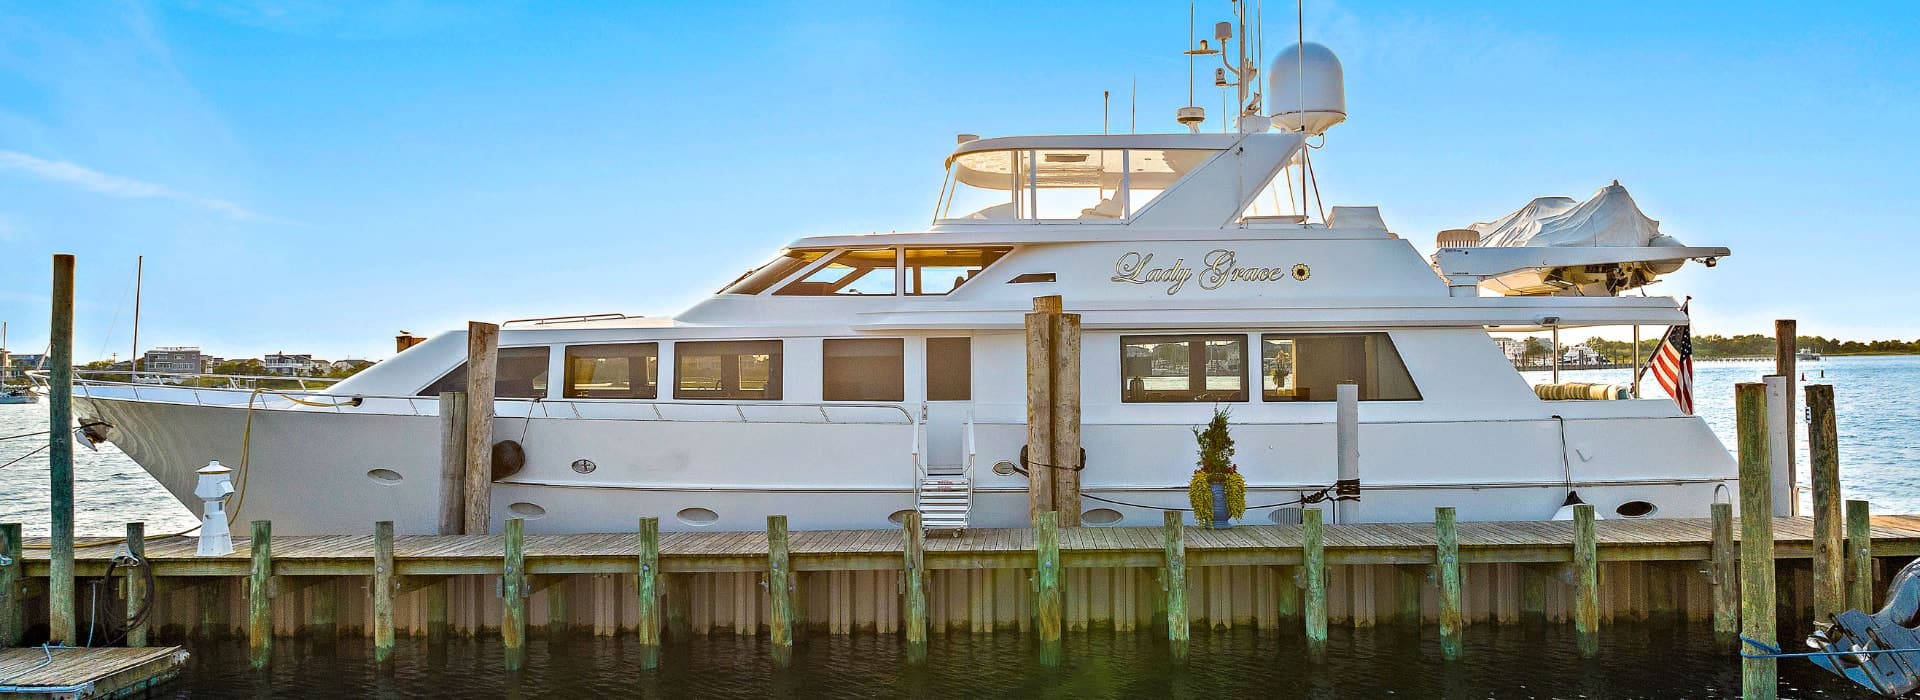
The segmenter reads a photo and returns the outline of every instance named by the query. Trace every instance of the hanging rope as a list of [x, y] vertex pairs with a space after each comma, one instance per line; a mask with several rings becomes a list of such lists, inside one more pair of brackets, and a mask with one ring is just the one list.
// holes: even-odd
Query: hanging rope
[[[1328, 486], [1290, 501], [1268, 504], [1247, 506], [1245, 510], [1250, 510], [1285, 507], [1323, 502], [1329, 499], [1334, 487]], [[1147, 509], [1176, 512], [1193, 512], [1191, 508], [1168, 507], [1128, 502], [1082, 493], [1081, 497], [1111, 504]]]

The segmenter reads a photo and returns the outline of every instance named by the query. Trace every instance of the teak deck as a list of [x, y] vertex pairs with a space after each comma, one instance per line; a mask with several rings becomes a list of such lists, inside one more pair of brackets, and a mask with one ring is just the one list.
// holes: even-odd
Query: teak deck
[[[1596, 534], [1599, 561], [1703, 561], [1711, 556], [1712, 525], [1709, 519], [1598, 520]], [[1531, 563], [1572, 561], [1572, 522], [1461, 522], [1458, 537], [1461, 563]], [[903, 538], [900, 530], [792, 531], [788, 541], [793, 568], [798, 571], [892, 570], [903, 568]], [[1226, 530], [1186, 529], [1188, 567], [1302, 564], [1302, 525], [1245, 525]], [[525, 555], [528, 574], [606, 574], [635, 572], [640, 547], [633, 532], [525, 536]], [[1436, 533], [1432, 523], [1326, 525], [1326, 565], [1430, 564], [1435, 562]], [[660, 571], [669, 573], [766, 571], [768, 543], [765, 531], [660, 533]], [[398, 575], [451, 575], [500, 573], [505, 545], [504, 535], [482, 536], [399, 536], [393, 543]], [[1061, 565], [1069, 568], [1156, 567], [1164, 563], [1164, 529], [1157, 527], [1085, 527], [1060, 530]], [[924, 541], [927, 569], [1014, 569], [1032, 567], [1035, 554], [1031, 529], [972, 529], [957, 537], [931, 536]], [[374, 542], [370, 535], [273, 536], [272, 573], [279, 576], [373, 574]], [[148, 538], [145, 549], [157, 576], [246, 576], [249, 572], [248, 538], [236, 536], [234, 555], [197, 558], [194, 537]], [[1920, 515], [1879, 515], [1871, 519], [1874, 556], [1920, 556]], [[1804, 559], [1812, 556], [1812, 518], [1775, 518], [1776, 559]], [[78, 575], [99, 575], [117, 549], [112, 538], [79, 538], [76, 555]], [[25, 538], [28, 577], [45, 577], [48, 572], [46, 538]]]
[[0, 694], [0, 698], [107, 698], [141, 694], [146, 689], [172, 678], [184, 664], [188, 655], [180, 646], [144, 648], [56, 648], [49, 651], [34, 647], [0, 650]]

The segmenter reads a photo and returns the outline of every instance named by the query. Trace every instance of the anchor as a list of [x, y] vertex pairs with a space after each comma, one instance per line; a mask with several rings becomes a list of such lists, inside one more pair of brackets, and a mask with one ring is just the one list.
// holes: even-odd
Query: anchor
[[1808, 645], [1818, 651], [1807, 656], [1813, 663], [1886, 697], [1899, 697], [1920, 688], [1920, 628], [1915, 627], [1920, 617], [1920, 559], [1903, 568], [1891, 581], [1887, 598], [1879, 612], [1870, 615], [1860, 610], [1850, 610], [1834, 615], [1832, 624], [1816, 624], [1820, 628], [1807, 638]]

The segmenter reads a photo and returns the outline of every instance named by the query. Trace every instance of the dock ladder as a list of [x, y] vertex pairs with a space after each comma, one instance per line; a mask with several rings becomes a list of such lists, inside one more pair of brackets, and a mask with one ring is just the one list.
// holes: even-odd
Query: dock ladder
[[923, 531], [942, 532], [957, 535], [967, 529], [971, 510], [972, 476], [975, 451], [974, 423], [970, 414], [964, 426], [965, 454], [961, 465], [924, 465], [923, 433], [919, 428], [924, 421], [926, 413], [923, 405], [922, 422], [916, 423], [914, 457], [916, 469], [916, 509], [921, 514]]

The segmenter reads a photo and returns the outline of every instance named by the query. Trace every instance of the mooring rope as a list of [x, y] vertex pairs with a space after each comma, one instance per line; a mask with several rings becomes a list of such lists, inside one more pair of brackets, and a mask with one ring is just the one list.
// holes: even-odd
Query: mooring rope
[[[1251, 510], [1283, 507], [1323, 502], [1328, 499], [1334, 487], [1328, 486], [1290, 501], [1269, 504], [1246, 506], [1245, 510]], [[1111, 504], [1164, 511], [1177, 512], [1193, 512], [1192, 508], [1183, 508], [1159, 506], [1121, 501], [1082, 492], [1081, 497]]]

